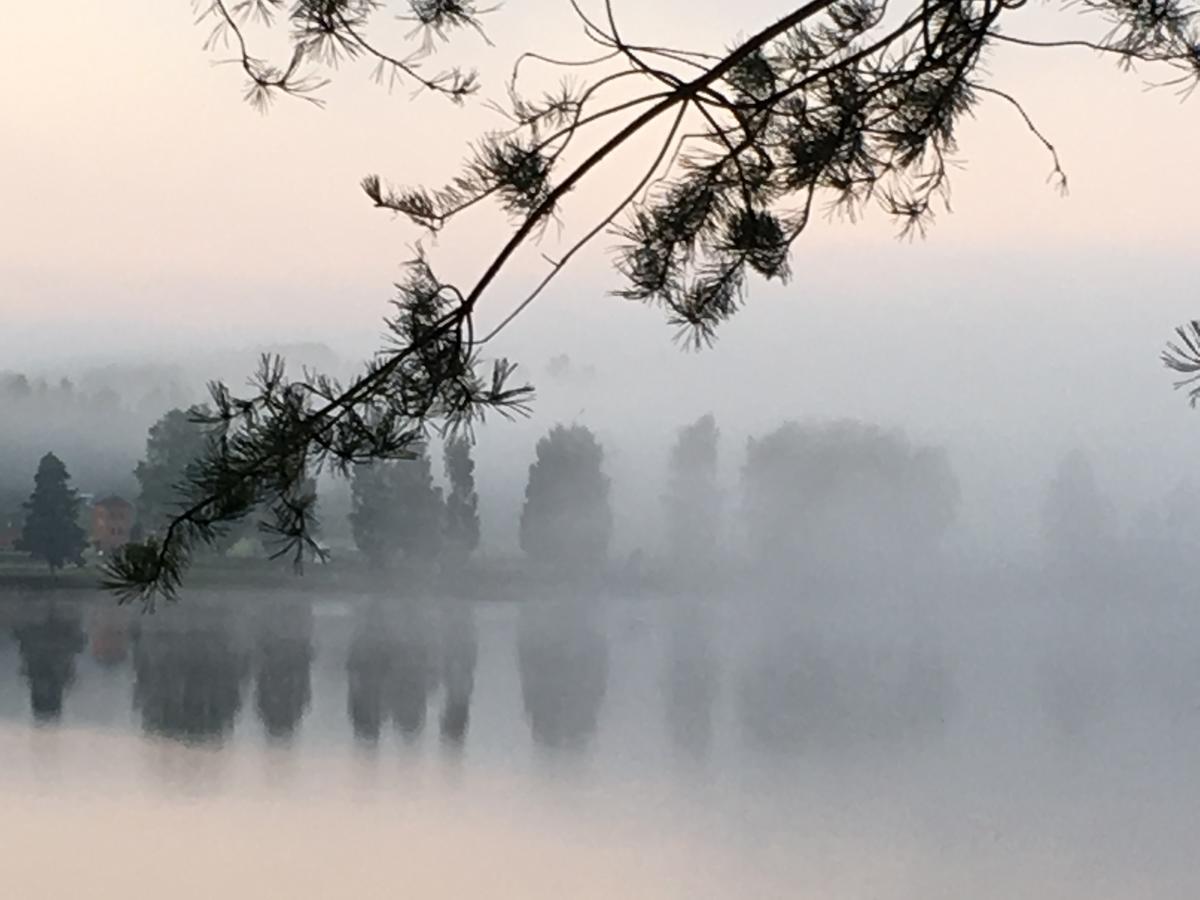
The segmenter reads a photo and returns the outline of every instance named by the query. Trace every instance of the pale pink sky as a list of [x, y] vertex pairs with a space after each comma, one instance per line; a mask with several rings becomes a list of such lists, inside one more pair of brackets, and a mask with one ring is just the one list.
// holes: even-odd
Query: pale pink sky
[[[325, 110], [286, 100], [264, 118], [240, 102], [241, 77], [234, 67], [214, 67], [185, 0], [129, 0], [123, 3], [16, 4], [7, 12], [9, 89], [0, 96], [0, 192], [4, 199], [0, 252], [0, 309], [9, 325], [139, 323], [151, 335], [178, 323], [206, 329], [233, 320], [254, 332], [279, 317], [305, 333], [329, 324], [331, 312], [338, 331], [373, 330], [414, 230], [370, 209], [355, 185], [363, 174], [376, 171], [404, 182], [434, 182], [451, 176], [466, 141], [497, 119], [477, 108], [456, 109], [431, 96], [415, 101], [372, 87], [363, 68], [342, 71]], [[956, 180], [955, 213], [932, 233], [928, 249], [950, 261], [961, 253], [1019, 255], [1056, 249], [1126, 255], [1188, 253], [1200, 221], [1194, 148], [1200, 143], [1197, 109], [1166, 91], [1145, 93], [1141, 80], [1084, 51], [1049, 54], [1006, 47], [992, 56], [997, 85], [1020, 93], [1061, 150], [1073, 187], [1065, 202], [1044, 184], [1049, 162], [1009, 108], [993, 102], [963, 132], [963, 157], [969, 167]], [[532, 32], [537, 48], [561, 54], [584, 50], [563, 0], [522, 0], [491, 16], [494, 50], [465, 35], [458, 46], [483, 67], [492, 96], [501, 92], [500, 73]], [[681, 41], [716, 48], [782, 13], [788, 3], [757, 0], [733, 5], [662, 0], [655, 4], [627, 4], [630, 31], [668, 29]], [[818, 258], [832, 248], [865, 261], [891, 242], [889, 227], [877, 217], [862, 227], [814, 227], [799, 249]], [[464, 225], [442, 266], [466, 280], [479, 271], [503, 237], [500, 218], [488, 214]], [[612, 286], [599, 249], [564, 282], [564, 292], [601, 291]], [[503, 309], [529, 269], [490, 298], [485, 315]], [[1040, 9], [1029, 27], [1053, 25], [1060, 15]], [[568, 213], [568, 237], [584, 222]]]

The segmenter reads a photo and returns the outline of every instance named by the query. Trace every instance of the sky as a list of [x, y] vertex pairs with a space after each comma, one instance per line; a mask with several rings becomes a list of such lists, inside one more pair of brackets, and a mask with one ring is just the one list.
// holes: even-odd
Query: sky
[[[879, 215], [860, 223], [818, 221], [797, 245], [789, 285], [753, 286], [749, 305], [704, 354], [680, 352], [660, 314], [607, 296], [618, 284], [602, 242], [572, 268], [497, 341], [497, 351], [521, 361], [536, 383], [548, 358], [562, 352], [599, 373], [587, 386], [546, 386], [535, 420], [493, 440], [511, 449], [557, 417], [595, 420], [632, 485], [646, 464], [632, 436], [651, 428], [662, 434], [711, 409], [734, 444], [788, 417], [852, 416], [907, 428], [916, 438], [947, 445], [964, 482], [970, 520], [1015, 534], [1056, 458], [1076, 445], [1088, 449], [1107, 488], [1132, 511], [1190, 475], [1199, 420], [1157, 360], [1172, 328], [1197, 313], [1194, 236], [1200, 223], [1199, 108], [1168, 90], [1146, 90], [1150, 71], [1128, 74], [1087, 51], [1042, 52], [1006, 46], [988, 60], [995, 85], [1018, 95], [1060, 152], [1072, 189], [1064, 199], [1047, 183], [1050, 161], [1009, 106], [987, 101], [960, 134], [962, 169], [954, 178], [954, 209], [922, 240], [901, 243]], [[363, 68], [347, 67], [324, 94], [326, 108], [283, 100], [265, 117], [242, 102], [240, 73], [200, 47], [204, 37], [186, 0], [127, 0], [121, 4], [16, 4], [6, 12], [8, 89], [0, 97], [0, 367], [52, 372], [112, 359], [178, 360], [202, 347], [320, 340], [351, 358], [371, 351], [402, 263], [420, 234], [370, 206], [356, 184], [372, 171], [401, 183], [435, 183], [451, 177], [470, 140], [500, 121], [478, 103], [455, 108], [438, 98], [378, 89]], [[500, 97], [506, 68], [519, 50], [536, 49], [564, 56], [587, 53], [565, 0], [520, 0], [488, 16], [492, 48], [467, 34], [449, 57], [481, 66], [487, 97]], [[630, 34], [717, 50], [784, 13], [787, 2], [661, 0], [617, 7]], [[507, 237], [503, 217], [486, 211], [430, 247], [442, 273], [469, 282]], [[484, 324], [506, 314], [542, 268], [531, 250], [496, 285], [479, 312]], [[621, 174], [621, 159], [565, 211], [561, 242], [576, 235]], [[1041, 4], [1022, 14], [1031, 35], [1076, 28], [1078, 15]], [[541, 249], [552, 253], [561, 236], [553, 228]]]

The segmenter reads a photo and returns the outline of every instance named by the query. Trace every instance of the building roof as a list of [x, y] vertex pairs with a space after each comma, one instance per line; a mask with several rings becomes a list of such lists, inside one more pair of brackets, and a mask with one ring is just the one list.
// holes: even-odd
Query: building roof
[[95, 502], [93, 506], [111, 508], [132, 509], [132, 503], [116, 495], [111, 495]]

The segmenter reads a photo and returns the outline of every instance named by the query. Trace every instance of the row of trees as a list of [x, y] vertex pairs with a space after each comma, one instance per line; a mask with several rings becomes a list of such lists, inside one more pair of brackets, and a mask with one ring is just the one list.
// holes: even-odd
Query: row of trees
[[[134, 463], [144, 454], [146, 429], [162, 417], [163, 409], [171, 409], [175, 425], [188, 418], [184, 411], [198, 394], [196, 380], [179, 366], [148, 363], [121, 362], [76, 372], [75, 377], [45, 376], [13, 371], [0, 371], [0, 417], [5, 425], [0, 431], [0, 529], [20, 527], [25, 517], [24, 504], [29, 495], [29, 476], [49, 448], [61, 459], [67, 461], [77, 486], [97, 496], [135, 497], [141, 489], [133, 474]], [[289, 348], [299, 359], [330, 366], [329, 354], [301, 346]], [[245, 361], [240, 353], [216, 356], [225, 370], [241, 371]], [[182, 468], [171, 476], [182, 479]], [[171, 503], [175, 495], [166, 484]]]
[[[787, 424], [748, 444], [742, 479], [746, 537], [756, 558], [799, 561], [811, 567], [848, 564], [866, 556], [891, 563], [934, 548], [953, 520], [958, 497], [957, 483], [942, 451], [911, 446], [902, 434], [855, 422]], [[435, 484], [432, 462], [424, 445], [412, 459], [359, 465], [352, 473], [349, 521], [355, 544], [372, 567], [385, 568], [399, 561], [463, 563], [480, 545], [480, 523], [471, 442], [462, 435], [448, 439], [442, 449], [448, 491]], [[613, 529], [609, 479], [604, 472], [604, 449], [588, 427], [557, 425], [539, 441], [529, 470], [519, 528], [520, 547], [531, 560], [570, 567], [594, 565], [607, 558]], [[670, 452], [664, 501], [668, 556], [678, 568], [701, 571], [726, 555], [718, 470], [720, 434], [714, 418], [710, 414], [681, 429]], [[139, 529], [152, 535], [164, 527], [180, 503], [178, 487], [207, 446], [208, 434], [190, 413], [172, 409], [149, 430], [145, 457], [134, 471], [140, 490], [136, 504]], [[80, 559], [86, 538], [78, 523], [80, 502], [62, 462], [48, 453], [39, 467], [27, 512], [22, 546], [56, 568]], [[250, 521], [226, 534], [219, 543], [226, 549], [254, 526]]]
[[49, 377], [13, 371], [0, 371], [0, 411], [9, 416], [32, 417], [39, 420], [101, 415], [117, 415], [145, 422], [158, 415], [165, 408], [186, 406], [196, 392], [185, 385], [182, 371], [174, 366], [116, 364], [83, 371], [76, 379], [66, 376]]
[[[809, 567], [848, 566], [865, 557], [881, 564], [894, 564], [933, 551], [954, 520], [960, 491], [943, 451], [911, 445], [902, 433], [850, 421], [811, 424], [789, 423], [749, 443], [742, 478], [742, 505], [749, 547], [757, 558], [799, 562]], [[469, 553], [478, 542], [478, 516], [468, 446], [461, 439], [446, 444], [446, 470], [452, 489], [444, 503], [424, 451], [415, 460], [364, 466], [355, 472], [353, 525], [356, 543], [369, 559], [384, 564], [399, 556], [428, 559], [439, 555], [455, 533], [468, 533], [453, 546], [457, 554]], [[521, 550], [532, 560], [571, 566], [594, 564], [607, 557], [613, 530], [609, 479], [604, 473], [604, 451], [587, 427], [558, 425], [538, 442], [526, 485], [519, 532]], [[670, 452], [664, 504], [668, 556], [679, 570], [703, 570], [727, 555], [718, 472], [719, 430], [713, 416], [707, 415], [681, 429]]]
[[[444, 470], [450, 487], [446, 497], [434, 482], [431, 462], [424, 446], [413, 459], [357, 466], [353, 474], [351, 523], [356, 546], [372, 564], [381, 568], [401, 558], [412, 560], [448, 559], [461, 564], [478, 546], [481, 533], [470, 441], [462, 435], [449, 439], [444, 446]], [[600, 561], [607, 555], [612, 531], [612, 515], [609, 500], [610, 480], [603, 474], [603, 448], [587, 427], [558, 425], [539, 441], [529, 475], [520, 522], [520, 546], [531, 558], [571, 565]]]
[[[762, 560], [786, 560], [809, 569], [852, 566], [864, 560], [891, 567], [935, 549], [955, 519], [958, 485], [943, 451], [912, 445], [903, 434], [852, 421], [818, 423], [787, 423], [748, 443], [742, 474], [741, 517], [752, 556]], [[442, 461], [448, 489], [437, 486], [426, 446], [413, 459], [360, 465], [352, 472], [349, 520], [354, 543], [372, 567], [385, 568], [401, 560], [463, 564], [479, 546], [481, 529], [471, 441], [461, 434], [444, 442]], [[600, 563], [608, 555], [613, 529], [609, 479], [604, 472], [604, 450], [592, 431], [578, 424], [553, 428], [537, 444], [520, 515], [520, 547], [530, 559], [570, 567]], [[724, 558], [731, 536], [724, 526], [726, 505], [718, 476], [720, 432], [711, 414], [681, 428], [669, 453], [663, 503], [666, 557], [678, 571], [704, 572]], [[1074, 569], [1111, 553], [1117, 540], [1113, 510], [1100, 491], [1085, 455], [1075, 452], [1064, 458], [1050, 483], [1042, 512], [1044, 545], [1053, 561]], [[176, 409], [163, 416], [149, 431], [144, 459], [136, 465], [138, 529], [151, 534], [164, 527], [179, 504], [178, 487], [207, 446], [206, 432], [190, 413]], [[18, 546], [56, 569], [81, 561], [87, 538], [80, 524], [81, 500], [62, 461], [51, 452], [40, 460], [31, 496], [22, 504], [24, 524]], [[256, 529], [252, 519], [225, 534], [217, 546], [225, 550]]]
[[79, 388], [69, 377], [63, 377], [53, 383], [44, 377], [30, 378], [24, 373], [0, 373], [0, 402], [7, 412], [24, 411], [21, 407], [36, 408], [52, 414], [59, 414], [76, 410], [82, 407], [100, 407], [110, 411], [123, 407], [122, 399], [117, 392], [107, 385]]
[[[0, 431], [0, 527], [19, 527], [24, 518], [23, 504], [29, 495], [29, 477], [49, 448], [71, 464], [72, 474], [90, 489], [107, 494], [128, 492], [131, 488], [130, 462], [137, 457], [137, 436], [153, 418], [127, 409], [112, 391], [94, 382], [80, 388], [66, 379], [51, 383], [13, 373], [0, 373], [0, 415], [5, 425]], [[160, 401], [158, 411], [166, 405]]]
[[[861, 560], [892, 566], [934, 550], [954, 520], [959, 497], [958, 485], [945, 454], [939, 449], [913, 446], [902, 433], [848, 420], [810, 423], [787, 422], [765, 436], [749, 439], [742, 474], [742, 513], [751, 554], [761, 560], [784, 561], [810, 569], [851, 567]], [[665, 508], [670, 555], [676, 563], [693, 572], [721, 559], [728, 536], [722, 533], [722, 499], [718, 483], [718, 430], [711, 414], [680, 430], [670, 456]]]
[[1180, 482], [1157, 503], [1144, 504], [1131, 522], [1123, 523], [1117, 507], [1098, 478], [1087, 455], [1078, 449], [1062, 457], [1049, 483], [1041, 508], [1042, 541], [1050, 564], [1072, 584], [1088, 585], [1087, 575], [1093, 581], [1110, 579], [1116, 570], [1135, 572], [1142, 570], [1160, 580], [1169, 573], [1186, 581], [1198, 546], [1196, 536], [1200, 531], [1200, 491], [1190, 479]]
[[[352, 509], [350, 520], [356, 545], [373, 567], [383, 567], [401, 557], [410, 560], [435, 559], [449, 543], [459, 553], [470, 554], [478, 543], [477, 502], [473, 488], [472, 463], [467, 470], [449, 465], [452, 448], [457, 460], [462, 439], [447, 442], [447, 468], [451, 473], [453, 505], [444, 501], [442, 489], [434, 484], [432, 466], [425, 446], [414, 459], [373, 463], [355, 468], [352, 479]], [[468, 506], [475, 517], [469, 526], [465, 519]], [[473, 525], [473, 539], [462, 532]], [[464, 447], [461, 453], [469, 460], [469, 451]]]
[[[819, 423], [786, 423], [767, 435], [749, 441], [741, 476], [742, 516], [749, 545], [758, 559], [787, 560], [808, 569], [852, 565], [865, 559], [894, 568], [935, 548], [955, 521], [960, 490], [945, 454], [939, 449], [912, 446], [902, 433], [851, 421]], [[1039, 516], [1041, 542], [1047, 565], [1074, 579], [1087, 570], [1109, 571], [1114, 561], [1195, 553], [1187, 536], [1195, 533], [1200, 517], [1200, 489], [1185, 483], [1171, 491], [1162, 507], [1145, 508], [1134, 531], [1123, 535], [1114, 503], [1106, 496], [1085, 452], [1072, 450], [1059, 461], [1047, 485]], [[728, 535], [721, 531], [723, 502], [718, 479], [719, 432], [711, 414], [681, 429], [670, 455], [665, 503], [667, 551], [679, 567], [695, 571], [720, 559]]]

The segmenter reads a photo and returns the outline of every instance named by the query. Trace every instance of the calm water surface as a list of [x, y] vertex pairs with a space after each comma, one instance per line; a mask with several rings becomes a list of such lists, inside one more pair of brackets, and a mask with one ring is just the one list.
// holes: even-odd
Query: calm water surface
[[617, 598], [475, 605], [444, 599], [420, 603], [354, 596], [282, 601], [270, 595], [204, 596], [146, 618], [92, 597], [38, 595], [0, 597], [0, 895], [7, 897], [409, 897], [1156, 898], [1199, 897], [1200, 635], [1171, 616], [1054, 615], [1035, 603], [988, 616], [850, 608], [837, 617], [757, 612], [745, 599]]

